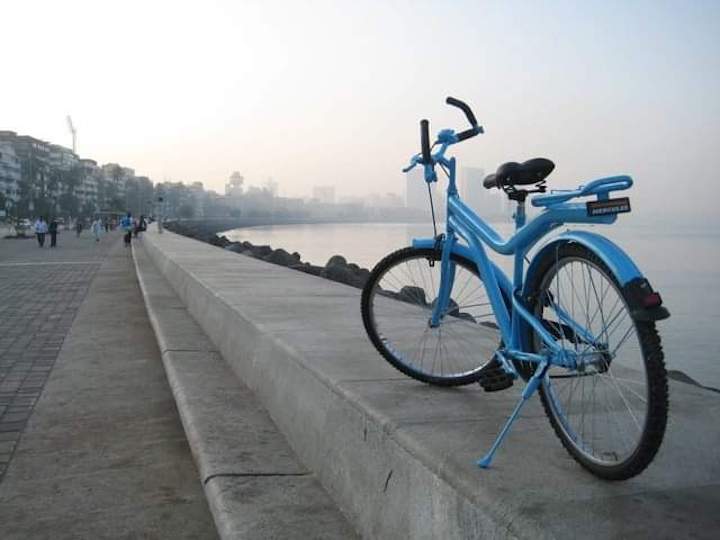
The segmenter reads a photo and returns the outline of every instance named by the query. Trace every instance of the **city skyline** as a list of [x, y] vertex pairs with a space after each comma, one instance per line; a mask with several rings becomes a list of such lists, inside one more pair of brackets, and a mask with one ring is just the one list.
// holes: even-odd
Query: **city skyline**
[[[523, 2], [384, 3], [320, 2], [280, 2], [270, 5], [252, 2], [128, 2], [109, 6], [76, 0], [63, 3], [10, 4], [5, 39], [23, 45], [6, 60], [5, 71], [13, 82], [0, 89], [1, 127], [71, 146], [65, 117], [70, 114], [77, 129], [79, 153], [98, 160], [126, 163], [155, 180], [201, 181], [209, 188], [220, 192], [229, 172], [240, 168], [247, 179], [277, 178], [285, 195], [309, 194], [313, 185], [335, 185], [337, 192], [353, 196], [388, 190], [401, 194], [404, 178], [400, 170], [419, 148], [418, 119], [429, 117], [433, 132], [442, 127], [463, 128], [464, 118], [443, 103], [449, 93], [471, 103], [487, 134], [455, 148], [459, 164], [493, 170], [502, 162], [546, 156], [558, 165], [548, 185], [565, 189], [596, 177], [627, 173], [635, 178], [636, 211], [662, 216], [667, 192], [692, 181], [694, 188], [674, 193], [677, 214], [713, 217], [716, 213], [710, 200], [693, 195], [713, 185], [712, 158], [720, 137], [720, 6], [717, 2], [549, 3], [534, 5]], [[119, 31], [108, 33], [106, 21]]]

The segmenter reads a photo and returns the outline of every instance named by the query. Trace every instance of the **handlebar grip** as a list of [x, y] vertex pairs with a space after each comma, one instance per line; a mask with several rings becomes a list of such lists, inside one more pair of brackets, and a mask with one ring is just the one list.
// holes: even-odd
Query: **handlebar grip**
[[421, 146], [423, 162], [425, 164], [431, 164], [432, 159], [431, 157], [431, 153], [429, 137], [429, 124], [428, 120], [424, 119], [420, 121], [421, 133]]
[[451, 97], [446, 97], [446, 103], [452, 106], [460, 108], [465, 114], [468, 120], [473, 127], [475, 127], [478, 125], [477, 120], [474, 114], [470, 108], [467, 104], [455, 98]]
[[461, 142], [468, 139], [473, 137], [483, 132], [483, 128], [480, 126], [479, 126], [469, 129], [455, 135], [460, 143]]

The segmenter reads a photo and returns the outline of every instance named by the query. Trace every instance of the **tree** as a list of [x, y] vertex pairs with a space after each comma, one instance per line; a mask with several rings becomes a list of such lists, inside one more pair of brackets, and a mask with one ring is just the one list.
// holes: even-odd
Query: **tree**
[[178, 213], [179, 217], [186, 219], [190, 219], [190, 218], [194, 217], [195, 211], [194, 207], [188, 203], [184, 203], [178, 208]]
[[80, 216], [84, 218], [91, 218], [96, 211], [95, 205], [90, 201], [86, 201], [83, 205], [80, 212]]
[[17, 213], [21, 216], [28, 216], [32, 213], [35, 215], [47, 215], [51, 205], [47, 198], [47, 193], [48, 167], [46, 162], [38, 156], [34, 149], [30, 149], [22, 157], [20, 161], [21, 169], [21, 178], [18, 184], [19, 190], [19, 200], [17, 206]]
[[80, 207], [79, 200], [71, 191], [67, 191], [59, 196], [59, 204], [61, 213], [71, 217], [78, 216]]
[[79, 210], [80, 202], [75, 193], [76, 188], [81, 184], [83, 176], [82, 168], [78, 164], [67, 170], [59, 170], [55, 169], [51, 171], [51, 180], [52, 184], [50, 189], [55, 190], [58, 186], [64, 188], [64, 192], [60, 194], [58, 201], [60, 212], [70, 218], [78, 216]]

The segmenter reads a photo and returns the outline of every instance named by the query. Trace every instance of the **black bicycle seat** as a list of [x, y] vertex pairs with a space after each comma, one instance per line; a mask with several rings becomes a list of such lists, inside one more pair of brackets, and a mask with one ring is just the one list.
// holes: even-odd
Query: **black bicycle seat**
[[500, 165], [495, 173], [487, 176], [483, 182], [483, 186], [488, 189], [495, 188], [501, 188], [504, 186], [525, 185], [534, 184], [541, 182], [551, 173], [555, 166], [551, 160], [544, 158], [536, 158], [525, 161], [521, 164], [514, 162], [508, 162]]

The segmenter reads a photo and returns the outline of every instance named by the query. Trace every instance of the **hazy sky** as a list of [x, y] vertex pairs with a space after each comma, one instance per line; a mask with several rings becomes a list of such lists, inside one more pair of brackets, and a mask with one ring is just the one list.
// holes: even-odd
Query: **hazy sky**
[[0, 127], [71, 146], [64, 115], [71, 114], [77, 127], [80, 155], [103, 162], [115, 160], [155, 179], [198, 180], [219, 191], [230, 172], [240, 170], [250, 183], [260, 184], [269, 176], [279, 182], [282, 195], [306, 195], [314, 184], [336, 184], [340, 195], [403, 191], [404, 179], [399, 170], [419, 147], [417, 120], [428, 116], [432, 128], [465, 128], [460, 112], [443, 105], [446, 94], [468, 100], [487, 133], [457, 148], [460, 163], [492, 169], [502, 162], [546, 155], [558, 164], [550, 182], [563, 188], [599, 175], [631, 173], [637, 181], [635, 205], [659, 215], [674, 202], [683, 210], [716, 215], [717, 196], [701, 190], [720, 188], [720, 1], [421, 2], [391, 1], [155, 1], [2, 1], [2, 83], [0, 87]]

